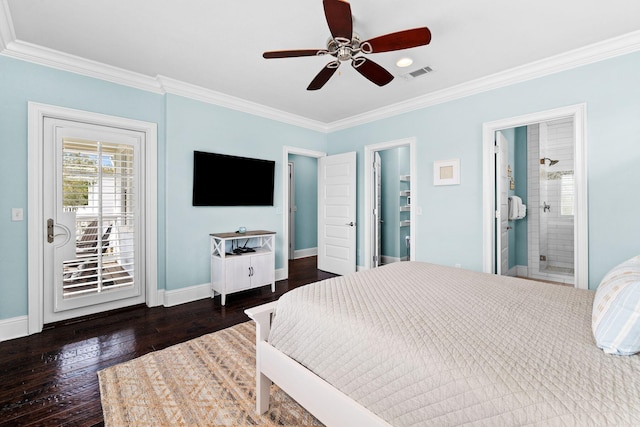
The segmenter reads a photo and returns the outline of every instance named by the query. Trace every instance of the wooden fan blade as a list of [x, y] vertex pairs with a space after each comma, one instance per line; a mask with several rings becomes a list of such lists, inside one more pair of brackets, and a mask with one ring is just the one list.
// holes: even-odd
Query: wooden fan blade
[[353, 59], [352, 66], [362, 75], [366, 78], [379, 86], [384, 86], [390, 82], [395, 78], [386, 69], [374, 62], [366, 58], [360, 56]]
[[335, 61], [326, 65], [316, 76], [312, 81], [307, 88], [307, 90], [317, 90], [323, 87], [327, 81], [331, 78], [338, 68], [340, 63]]
[[320, 54], [320, 52], [326, 52], [326, 50], [318, 49], [305, 49], [301, 50], [291, 50], [273, 51], [263, 52], [263, 58], [267, 59], [280, 58], [298, 57], [311, 56], [315, 56]]
[[431, 40], [431, 31], [426, 27], [422, 27], [388, 34], [373, 38], [362, 43], [362, 51], [365, 53], [376, 53], [406, 49], [429, 44]]
[[334, 39], [340, 39], [337, 41], [347, 42], [351, 41], [353, 29], [353, 20], [350, 5], [348, 2], [341, 0], [323, 0], [325, 15], [330, 31]]

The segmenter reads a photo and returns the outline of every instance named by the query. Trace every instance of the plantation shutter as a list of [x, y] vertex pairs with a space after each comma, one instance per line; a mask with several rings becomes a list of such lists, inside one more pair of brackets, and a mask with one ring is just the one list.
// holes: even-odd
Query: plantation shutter
[[134, 253], [136, 207], [134, 203], [136, 191], [135, 185], [134, 150], [132, 145], [66, 138], [63, 141], [62, 172], [62, 192], [63, 212], [75, 213], [75, 258], [63, 261], [63, 298], [67, 299], [83, 295], [94, 294], [133, 286], [136, 269]]

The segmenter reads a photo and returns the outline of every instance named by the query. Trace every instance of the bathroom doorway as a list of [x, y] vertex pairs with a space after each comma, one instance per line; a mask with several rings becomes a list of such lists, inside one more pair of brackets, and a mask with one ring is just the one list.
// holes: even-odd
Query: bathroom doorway
[[[586, 160], [584, 131], [585, 127], [584, 105], [579, 105], [485, 124], [483, 140], [485, 145], [485, 186], [484, 193], [485, 271], [495, 273], [557, 282], [586, 289], [588, 285], [587, 250]], [[500, 147], [499, 139], [508, 147]]]
[[500, 219], [499, 232], [496, 258], [501, 260], [496, 270], [499, 274], [546, 280], [574, 286], [574, 201], [575, 197], [574, 174], [574, 117], [566, 117], [498, 131], [496, 141], [497, 147], [496, 198], [500, 206]]

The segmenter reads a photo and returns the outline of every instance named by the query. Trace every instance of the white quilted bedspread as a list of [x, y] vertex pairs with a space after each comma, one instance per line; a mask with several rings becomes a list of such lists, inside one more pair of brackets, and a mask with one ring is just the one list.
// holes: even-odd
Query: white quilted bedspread
[[269, 340], [272, 345], [299, 362], [394, 426], [432, 425], [437, 426], [468, 425], [504, 426], [529, 425], [593, 426], [610, 425], [640, 425], [640, 355], [623, 357], [606, 354], [596, 347], [591, 330], [591, 315], [593, 292], [565, 287], [417, 262], [403, 262], [316, 283], [292, 290], [279, 299]]

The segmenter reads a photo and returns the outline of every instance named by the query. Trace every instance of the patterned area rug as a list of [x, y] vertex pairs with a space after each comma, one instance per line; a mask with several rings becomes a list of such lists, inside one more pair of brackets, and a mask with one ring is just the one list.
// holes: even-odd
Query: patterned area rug
[[103, 412], [106, 426], [250, 426], [318, 426], [322, 424], [276, 386], [272, 386], [270, 410], [262, 416], [255, 414], [255, 327], [253, 321], [245, 323], [152, 353], [98, 372]]

